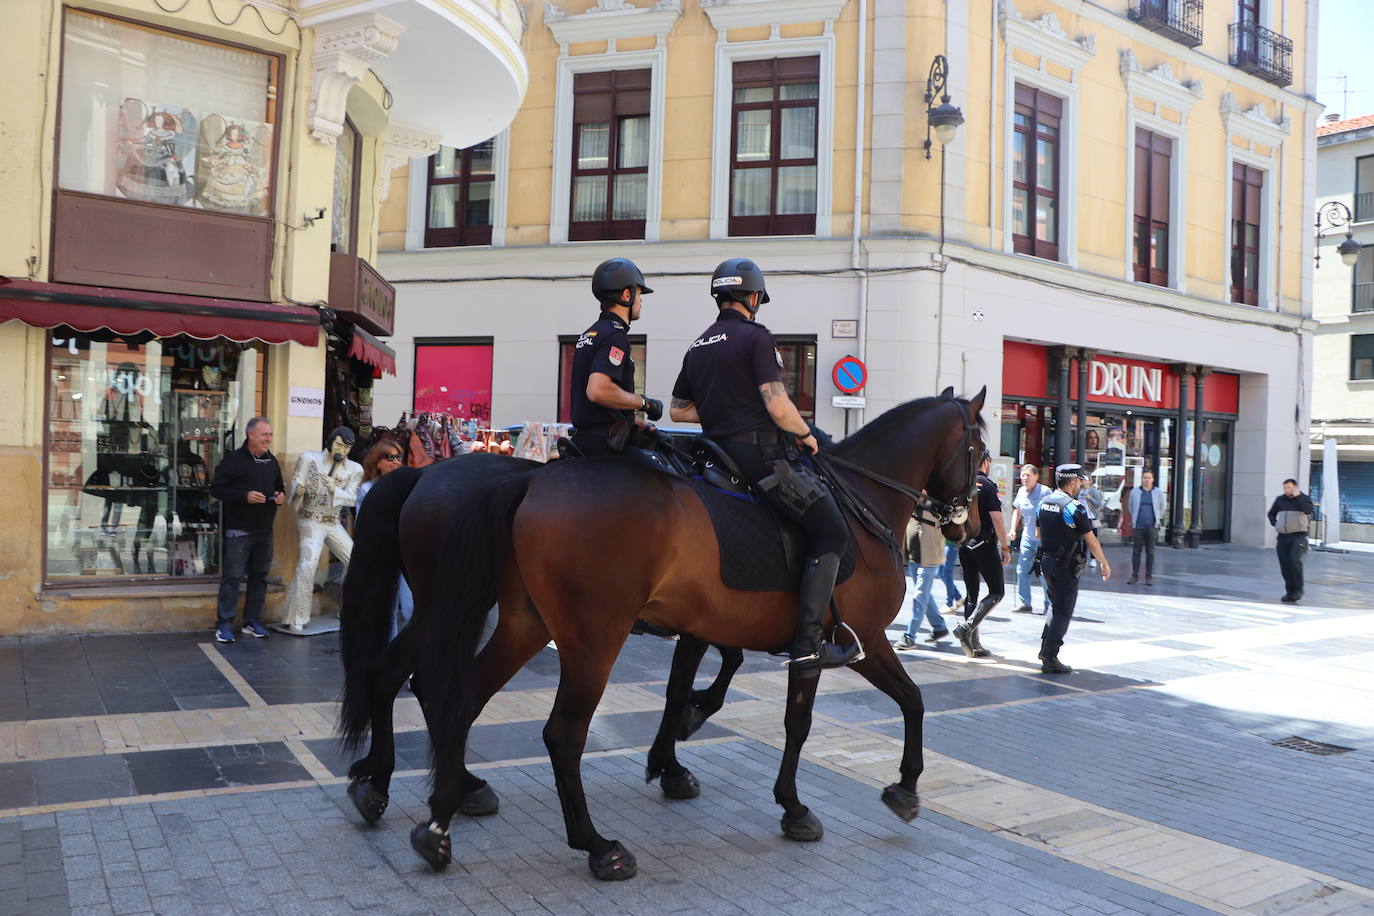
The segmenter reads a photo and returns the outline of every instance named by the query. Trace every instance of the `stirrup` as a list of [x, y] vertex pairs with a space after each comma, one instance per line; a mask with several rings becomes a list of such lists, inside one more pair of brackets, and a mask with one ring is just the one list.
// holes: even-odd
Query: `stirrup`
[[[853, 637], [853, 644], [858, 650], [854, 658], [845, 663], [845, 667], [861, 661], [866, 657], [866, 651], [856, 633], [847, 623], [841, 622], [836, 628], [843, 627]], [[822, 648], [818, 648], [808, 655], [796, 658], [787, 658], [781, 661], [780, 666], [785, 668], [793, 664], [803, 664], [817, 661], [821, 659]], [[830, 639], [828, 643], [839, 649], [844, 648]], [[823, 641], [821, 647], [825, 645], [827, 641]], [[831, 634], [832, 638], [835, 632], [833, 629]]]

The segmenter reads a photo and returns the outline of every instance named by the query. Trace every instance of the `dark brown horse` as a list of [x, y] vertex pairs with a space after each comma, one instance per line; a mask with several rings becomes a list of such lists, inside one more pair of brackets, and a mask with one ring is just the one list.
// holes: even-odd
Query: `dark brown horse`
[[[448, 824], [456, 811], [478, 814], [495, 810], [495, 794], [466, 770], [463, 760], [470, 725], [486, 703], [551, 637], [558, 646], [562, 678], [545, 734], [571, 848], [587, 851], [590, 868], [599, 879], [628, 878], [637, 869], [632, 854], [597, 832], [587, 809], [579, 768], [588, 727], [621, 647], [637, 618], [686, 635], [675, 658], [665, 716], [649, 758], [649, 776], [663, 775], [665, 793], [686, 798], [696, 793], [695, 779], [677, 762], [672, 743], [694, 724], [687, 721], [693, 675], [707, 644], [771, 651], [788, 644], [796, 622], [795, 592], [754, 592], [745, 597], [720, 581], [720, 551], [706, 508], [684, 481], [627, 461], [586, 459], [546, 467], [499, 456], [472, 456], [425, 471], [387, 474], [368, 496], [344, 590], [341, 643], [346, 675], [340, 730], [345, 741], [358, 745], [371, 727], [373, 746], [350, 770], [350, 794], [368, 820], [380, 817], [394, 760], [390, 704], [412, 666], [431, 732], [435, 770], [430, 821], [412, 831], [412, 845], [433, 867], [442, 868], [452, 859]], [[905, 821], [920, 809], [915, 785], [922, 769], [922, 698], [886, 639], [885, 628], [897, 615], [905, 589], [904, 568], [889, 532], [901, 532], [918, 500], [943, 523], [946, 535], [958, 539], [978, 524], [972, 500], [985, 390], [968, 402], [947, 393], [896, 407], [832, 449], [831, 458], [842, 484], [862, 495], [881, 523], [876, 530], [851, 521], [858, 557], [854, 574], [836, 590], [836, 605], [868, 653], [853, 668], [898, 703], [905, 721], [905, 741], [899, 781], [883, 790], [883, 801]], [[785, 752], [774, 790], [785, 836], [798, 840], [819, 839], [822, 825], [797, 796], [795, 776], [819, 679], [789, 676]], [[415, 613], [406, 629], [387, 646], [387, 617], [402, 564], [415, 595]], [[491, 640], [471, 664], [488, 609], [499, 601], [500, 617]]]

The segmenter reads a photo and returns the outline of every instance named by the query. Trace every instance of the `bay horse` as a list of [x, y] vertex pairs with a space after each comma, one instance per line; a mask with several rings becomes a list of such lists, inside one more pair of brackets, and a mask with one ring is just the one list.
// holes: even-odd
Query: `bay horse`
[[[498, 455], [474, 455], [420, 472], [402, 468], [378, 480], [359, 519], [354, 555], [344, 584], [340, 631], [345, 683], [339, 730], [345, 745], [358, 746], [371, 728], [373, 745], [350, 769], [350, 794], [367, 821], [381, 816], [394, 760], [390, 705], [412, 666], [434, 749], [430, 820], [411, 831], [412, 846], [436, 870], [452, 861], [450, 822], [456, 812], [479, 814], [495, 811], [496, 794], [463, 765], [470, 726], [490, 698], [552, 638], [560, 655], [560, 685], [544, 731], [571, 848], [587, 852], [589, 869], [602, 881], [630, 878], [638, 866], [621, 843], [598, 834], [587, 807], [579, 768], [589, 725], [620, 650], [637, 618], [684, 635], [675, 656], [663, 721], [649, 756], [648, 776], [662, 775], [665, 794], [683, 798], [696, 794], [696, 780], [675, 758], [674, 741], [690, 728], [691, 682], [707, 644], [772, 652], [788, 644], [796, 628], [796, 591], [738, 593], [720, 581], [720, 550], [707, 509], [686, 481], [635, 463], [616, 459], [581, 459], [548, 466]], [[850, 667], [897, 702], [906, 726], [898, 781], [883, 790], [882, 801], [905, 821], [920, 811], [916, 783], [923, 769], [921, 694], [900, 663], [884, 632], [899, 611], [907, 583], [897, 540], [918, 505], [955, 541], [976, 529], [976, 462], [982, 451], [984, 389], [968, 401], [944, 394], [911, 402], [886, 412], [827, 453], [839, 486], [859, 494], [878, 526], [849, 519], [858, 560], [852, 577], [836, 588], [834, 606], [868, 654]], [[802, 842], [821, 838], [822, 824], [797, 796], [796, 773], [819, 679], [789, 672], [785, 749], [774, 789], [785, 837]], [[411, 623], [388, 645], [388, 614], [402, 567], [415, 595]], [[499, 624], [481, 654], [475, 654], [489, 607], [500, 604]]]

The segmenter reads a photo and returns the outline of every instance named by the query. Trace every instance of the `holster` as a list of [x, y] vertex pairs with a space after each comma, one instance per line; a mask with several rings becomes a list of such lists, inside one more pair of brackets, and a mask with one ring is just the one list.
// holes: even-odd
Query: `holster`
[[623, 419], [618, 419], [611, 426], [607, 434], [607, 444], [615, 452], [623, 451], [634, 428], [634, 422]]
[[1080, 578], [1087, 566], [1088, 557], [1081, 547], [1076, 546], [1062, 550], [1058, 558], [1059, 565], [1070, 575], [1075, 579]]
[[758, 481], [757, 487], [770, 501], [798, 520], [812, 505], [826, 497], [829, 491], [826, 484], [815, 473], [804, 467], [784, 460], [773, 460], [771, 464], [772, 473]]

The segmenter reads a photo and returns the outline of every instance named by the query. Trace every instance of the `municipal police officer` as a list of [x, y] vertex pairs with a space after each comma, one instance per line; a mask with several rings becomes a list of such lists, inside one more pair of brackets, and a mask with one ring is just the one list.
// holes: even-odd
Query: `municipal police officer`
[[1076, 602], [1080, 577], [1086, 566], [1089, 552], [1098, 562], [1103, 580], [1110, 579], [1111, 569], [1092, 527], [1092, 521], [1086, 506], [1076, 498], [1088, 478], [1079, 464], [1064, 464], [1056, 468], [1056, 490], [1041, 501], [1037, 511], [1037, 524], [1040, 535], [1040, 561], [1051, 603], [1051, 615], [1043, 630], [1040, 656], [1043, 673], [1069, 674], [1073, 669], [1059, 661], [1058, 654], [1068, 628]]
[[763, 273], [750, 259], [736, 258], [721, 262], [711, 279], [711, 292], [719, 310], [719, 318], [690, 345], [674, 388], [669, 414], [675, 422], [700, 422], [704, 435], [718, 442], [743, 472], [775, 506], [799, 522], [808, 539], [808, 554], [799, 589], [799, 620], [788, 663], [803, 677], [815, 677], [822, 668], [841, 667], [854, 659], [860, 648], [853, 642], [842, 647], [822, 640], [822, 630], [848, 534], [847, 526], [829, 489], [810, 467], [807, 457], [818, 450], [816, 439], [788, 395], [782, 381], [782, 359], [770, 332], [755, 320], [759, 307], [769, 301]]
[[572, 442], [586, 456], [616, 454], [623, 448], [636, 411], [642, 411], [651, 422], [660, 419], [663, 412], [663, 402], [635, 394], [635, 363], [632, 357], [628, 332], [629, 324], [640, 317], [643, 295], [651, 292], [640, 269], [628, 259], [612, 258], [598, 265], [592, 276], [592, 290], [601, 307], [601, 317], [581, 335], [575, 346], [571, 378], [571, 417], [574, 428]]

